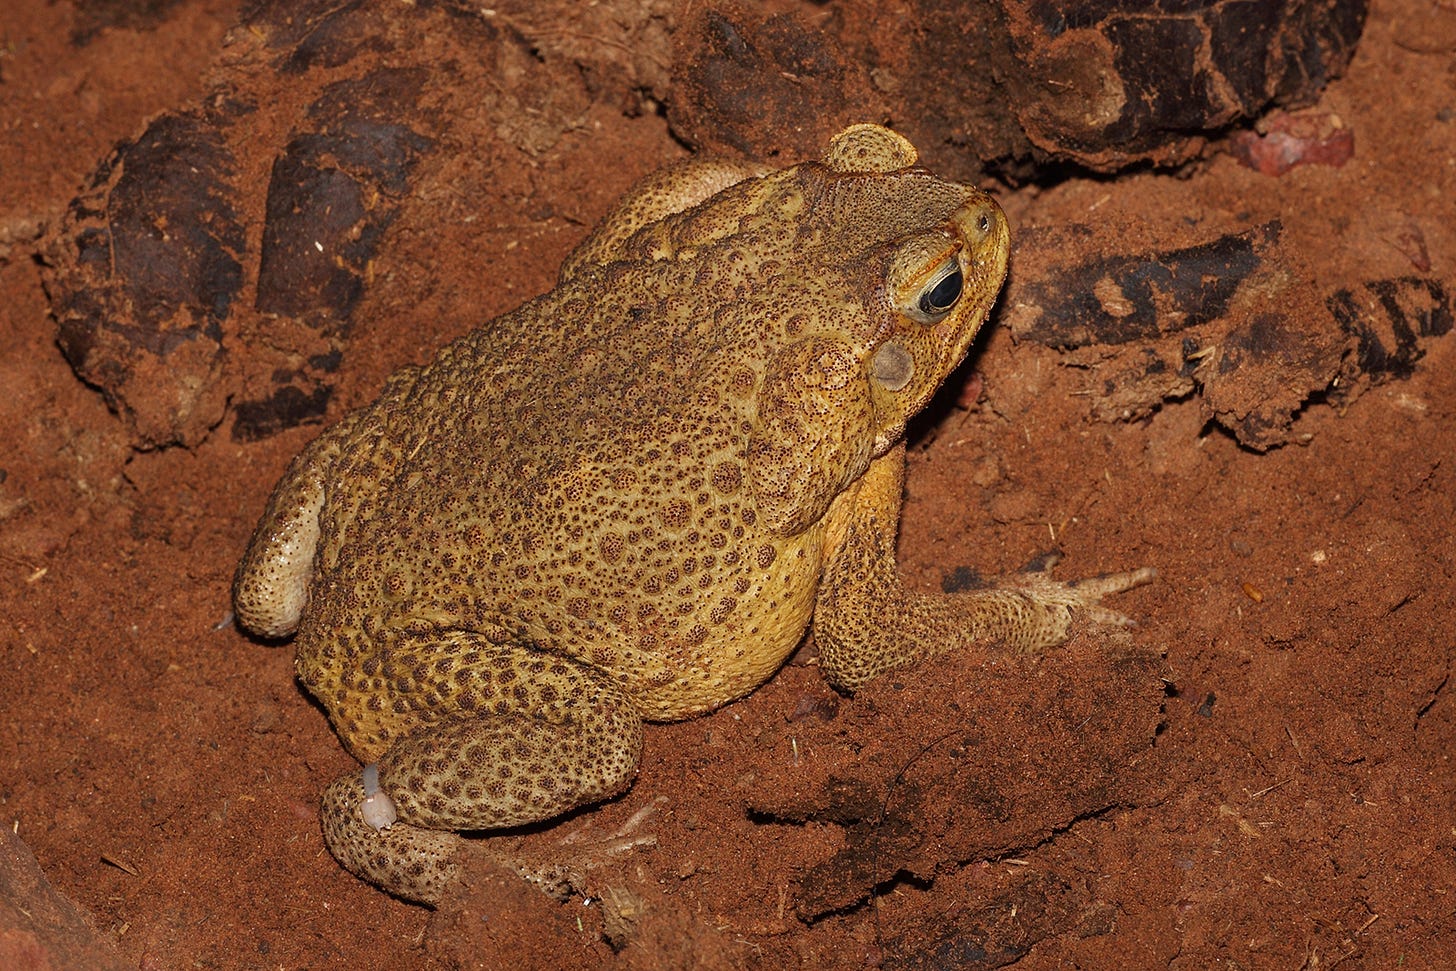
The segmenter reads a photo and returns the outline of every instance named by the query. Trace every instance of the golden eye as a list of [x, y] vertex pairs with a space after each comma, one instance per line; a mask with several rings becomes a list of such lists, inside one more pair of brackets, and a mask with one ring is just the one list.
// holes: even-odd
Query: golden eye
[[952, 256], [947, 262], [928, 282], [915, 301], [915, 307], [924, 323], [934, 323], [945, 317], [958, 301], [963, 291], [963, 274], [958, 261]]

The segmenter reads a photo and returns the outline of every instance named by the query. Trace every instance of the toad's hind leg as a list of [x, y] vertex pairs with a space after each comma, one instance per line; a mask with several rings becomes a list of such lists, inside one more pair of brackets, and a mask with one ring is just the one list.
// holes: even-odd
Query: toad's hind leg
[[[335, 858], [351, 872], [405, 899], [433, 904], [456, 875], [455, 854], [464, 842], [454, 831], [496, 829], [545, 820], [621, 792], [631, 783], [641, 755], [642, 721], [632, 700], [608, 676], [577, 662], [524, 649], [472, 644], [482, 668], [474, 690], [487, 698], [472, 710], [459, 710], [422, 721], [390, 746], [376, 765], [336, 781], [323, 796], [324, 839]], [[382, 806], [398, 816], [392, 824], [374, 814]]]

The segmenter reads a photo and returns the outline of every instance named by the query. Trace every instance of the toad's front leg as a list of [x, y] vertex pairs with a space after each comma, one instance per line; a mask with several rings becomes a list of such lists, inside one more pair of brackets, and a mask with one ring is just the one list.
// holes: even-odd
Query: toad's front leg
[[875, 461], [852, 492], [844, 494], [830, 513], [828, 554], [814, 615], [814, 631], [826, 677], [837, 687], [852, 691], [884, 671], [948, 650], [972, 648], [1032, 653], [1064, 643], [1078, 617], [1096, 625], [1130, 626], [1132, 621], [1101, 604], [1102, 598], [1151, 581], [1158, 574], [1151, 568], [1070, 582], [1057, 582], [1041, 572], [1008, 579], [988, 589], [958, 594], [932, 594], [905, 590], [895, 567], [894, 546], [903, 492], [904, 450], [901, 446]]

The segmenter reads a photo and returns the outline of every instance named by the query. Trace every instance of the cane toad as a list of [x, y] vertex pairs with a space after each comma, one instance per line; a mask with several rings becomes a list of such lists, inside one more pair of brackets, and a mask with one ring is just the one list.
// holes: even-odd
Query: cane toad
[[1009, 230], [1000, 208], [984, 192], [931, 175], [902, 136], [863, 124], [837, 134], [822, 159], [773, 172], [737, 163], [695, 162], [666, 170], [635, 187], [564, 265], [554, 289], [445, 347], [430, 365], [398, 371], [376, 401], [327, 430], [295, 459], [273, 494], [233, 584], [237, 619], [260, 636], [295, 636], [297, 677], [326, 709], [344, 745], [367, 767], [333, 783], [324, 798], [325, 842], [347, 869], [406, 899], [434, 902], [455, 873], [459, 830], [487, 830], [543, 820], [624, 790], [636, 774], [644, 722], [678, 720], [715, 709], [767, 681], [812, 625], [828, 681], [849, 692], [884, 670], [941, 651], [1039, 650], [1063, 641], [1074, 616], [1123, 624], [1099, 599], [1150, 579], [1150, 569], [1068, 585], [1035, 574], [985, 591], [946, 595], [906, 591], [895, 574], [894, 545], [902, 497], [904, 427], [959, 362], [991, 309], [1006, 272]]

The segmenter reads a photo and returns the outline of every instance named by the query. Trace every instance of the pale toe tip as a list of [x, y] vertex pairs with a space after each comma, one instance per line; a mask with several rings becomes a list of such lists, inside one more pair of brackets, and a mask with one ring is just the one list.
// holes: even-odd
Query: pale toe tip
[[360, 814], [364, 822], [376, 831], [385, 830], [391, 827], [398, 819], [398, 813], [394, 801], [379, 786], [377, 765], [372, 763], [363, 769], [362, 780], [365, 797], [359, 805]]

